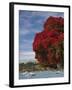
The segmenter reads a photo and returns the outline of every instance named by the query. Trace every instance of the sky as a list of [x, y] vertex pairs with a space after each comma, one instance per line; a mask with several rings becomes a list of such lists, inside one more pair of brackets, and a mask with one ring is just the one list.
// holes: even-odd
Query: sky
[[43, 29], [44, 21], [45, 23], [46, 19], [49, 19], [47, 18], [51, 16], [60, 17], [64, 17], [64, 13], [62, 12], [55, 12], [41, 11], [32, 11], [20, 10], [19, 13], [19, 53], [20, 57], [19, 55], [20, 59], [19, 61], [22, 62], [26, 62], [30, 60], [35, 59], [34, 56], [35, 58], [35, 52], [34, 54], [32, 44], [36, 33], [41, 32]]

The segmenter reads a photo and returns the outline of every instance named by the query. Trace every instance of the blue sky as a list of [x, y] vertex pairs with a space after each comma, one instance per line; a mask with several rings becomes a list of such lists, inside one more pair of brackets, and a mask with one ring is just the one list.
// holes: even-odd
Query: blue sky
[[[20, 60], [26, 57], [23, 55], [26, 55], [25, 53], [29, 52], [31, 53], [26, 54], [28, 55], [34, 55], [32, 52], [33, 52], [32, 48], [32, 44], [36, 33], [40, 32], [44, 29], [43, 28], [44, 23], [49, 16], [51, 16], [64, 17], [64, 13], [62, 12], [50, 12], [46, 11], [48, 12], [42, 11], [30, 11], [20, 10], [19, 13], [19, 48], [20, 56]], [[33, 57], [34, 59], [34, 56]]]

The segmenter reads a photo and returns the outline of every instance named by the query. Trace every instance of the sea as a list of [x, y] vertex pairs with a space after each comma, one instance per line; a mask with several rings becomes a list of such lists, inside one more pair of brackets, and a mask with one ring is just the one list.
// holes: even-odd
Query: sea
[[25, 71], [27, 72], [20, 72], [19, 75], [19, 79], [29, 79], [42, 78], [51, 78], [60, 77], [64, 77], [64, 72], [62, 71], [39, 71], [29, 72]]

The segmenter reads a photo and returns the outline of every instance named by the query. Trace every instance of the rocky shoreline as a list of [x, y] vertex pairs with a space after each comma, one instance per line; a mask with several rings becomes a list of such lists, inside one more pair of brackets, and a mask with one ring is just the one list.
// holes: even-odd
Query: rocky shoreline
[[29, 62], [25, 64], [24, 63], [20, 63], [19, 66], [19, 72], [27, 72], [25, 71], [29, 72], [40, 71], [63, 71], [64, 68], [63, 67], [59, 67], [59, 68], [53, 65], [54, 66], [46, 66], [35, 63], [31, 62]]

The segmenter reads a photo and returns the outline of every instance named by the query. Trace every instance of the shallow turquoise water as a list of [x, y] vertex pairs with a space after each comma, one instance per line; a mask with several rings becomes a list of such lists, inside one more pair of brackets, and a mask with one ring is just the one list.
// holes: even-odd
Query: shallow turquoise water
[[28, 79], [41, 78], [47, 78], [60, 77], [64, 77], [64, 72], [62, 71], [36, 71], [34, 72], [29, 72], [19, 73], [19, 79]]

